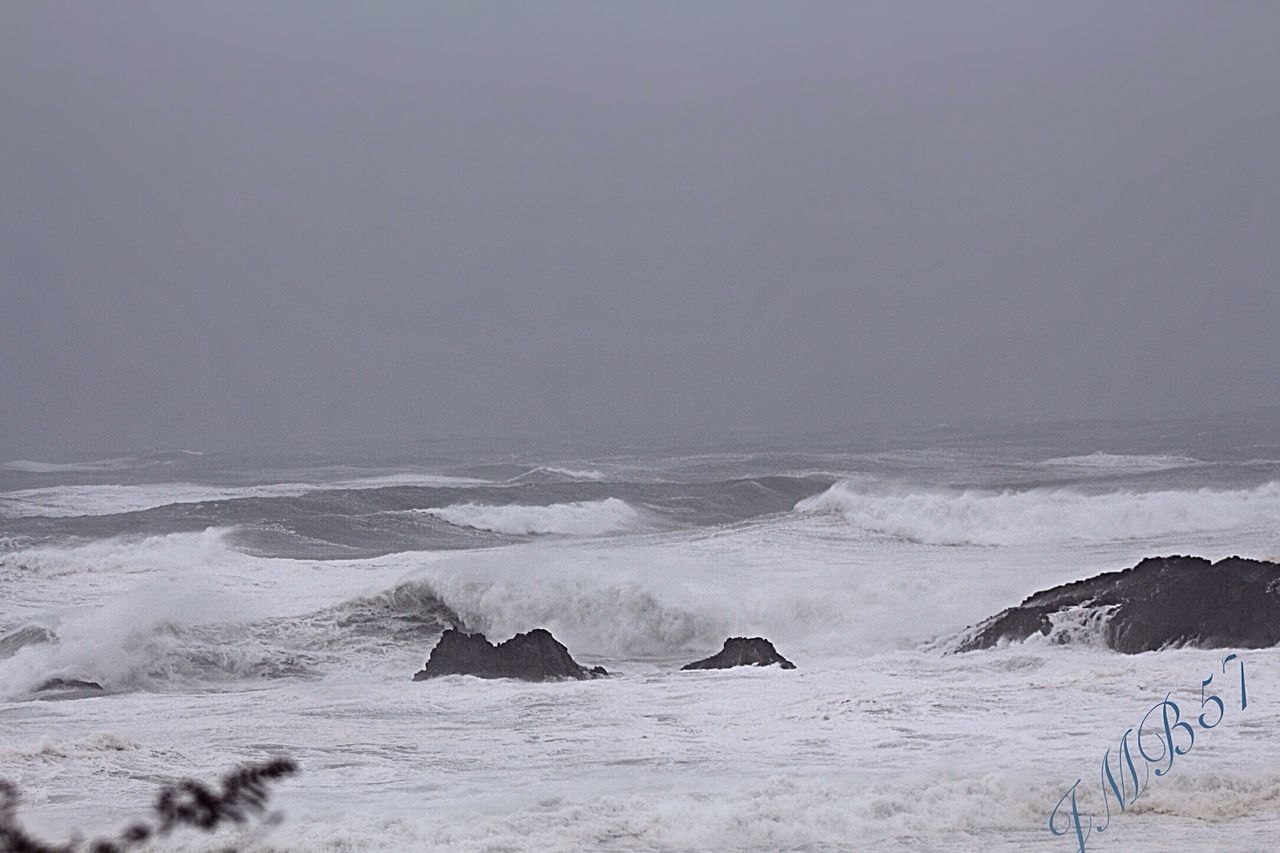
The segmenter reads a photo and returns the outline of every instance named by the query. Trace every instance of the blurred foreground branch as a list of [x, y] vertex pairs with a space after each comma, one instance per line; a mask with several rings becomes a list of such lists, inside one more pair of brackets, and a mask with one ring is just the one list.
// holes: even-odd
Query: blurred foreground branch
[[252, 817], [264, 813], [270, 794], [268, 785], [298, 773], [297, 763], [287, 758], [278, 758], [258, 764], [244, 764], [222, 777], [218, 791], [196, 780], [189, 779], [165, 785], [157, 797], [150, 820], [140, 820], [131, 824], [115, 836], [86, 842], [77, 838], [63, 844], [54, 844], [39, 839], [22, 829], [17, 820], [17, 807], [21, 798], [17, 785], [0, 778], [0, 853], [121, 853], [167, 835], [182, 826], [212, 832], [229, 823], [243, 826]]

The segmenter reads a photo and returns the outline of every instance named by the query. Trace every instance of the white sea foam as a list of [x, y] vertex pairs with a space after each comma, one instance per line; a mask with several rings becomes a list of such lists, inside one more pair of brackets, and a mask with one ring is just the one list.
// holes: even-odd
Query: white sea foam
[[556, 465], [541, 465], [530, 469], [507, 482], [514, 483], [525, 481], [547, 475], [551, 475], [556, 478], [584, 481], [600, 481], [606, 479], [606, 474], [598, 469], [560, 466]]
[[455, 563], [446, 563], [423, 574], [420, 581], [460, 616], [467, 626], [501, 640], [532, 627], [546, 627], [565, 642], [594, 659], [668, 656], [683, 650], [713, 650], [734, 623], [715, 611], [713, 600], [682, 597], [683, 587], [663, 589], [660, 584], [610, 574], [596, 579], [577, 571], [540, 570], [536, 576], [509, 572], [496, 565], [475, 565], [476, 573], [470, 577], [458, 577]]
[[44, 760], [57, 760], [87, 753], [116, 752], [132, 751], [138, 749], [138, 745], [129, 739], [108, 733], [102, 733], [71, 741], [60, 741], [53, 739], [46, 739], [32, 748], [23, 750], [14, 750], [17, 756], [38, 758]]
[[[545, 539], [511, 547], [452, 553], [407, 573], [405, 581], [426, 584], [469, 625], [500, 640], [535, 626], [547, 626], [572, 649], [611, 659], [669, 657], [692, 652], [712, 653], [731, 634], [763, 635], [805, 652], [837, 646], [857, 655], [910, 645], [945, 631], [956, 631], [1020, 600], [1042, 585], [1079, 578], [1078, 556], [1032, 552], [1029, 557], [997, 570], [984, 550], [905, 545], [878, 553], [822, 516], [801, 514], [778, 517], [693, 538], [680, 531], [621, 539]], [[394, 558], [413, 564], [410, 554]]]
[[115, 470], [130, 466], [133, 460], [126, 458], [116, 458], [85, 462], [59, 463], [45, 462], [33, 460], [14, 460], [0, 464], [0, 468], [31, 473], [61, 473]]
[[328, 489], [372, 489], [396, 486], [440, 487], [490, 485], [487, 481], [439, 475], [404, 473], [315, 483], [292, 482], [242, 486], [218, 486], [193, 483], [155, 483], [131, 485], [70, 485], [20, 490], [0, 493], [0, 517], [65, 517], [112, 514], [145, 510], [167, 505], [259, 497], [290, 497]]
[[[290, 681], [252, 691], [188, 697], [140, 693], [78, 702], [59, 713], [57, 739], [48, 738], [49, 714], [11, 715], [13, 726], [0, 731], [0, 751], [8, 773], [26, 788], [63, 794], [34, 804], [23, 816], [31, 827], [110, 829], [129, 811], [143, 812], [154, 795], [154, 778], [183, 774], [208, 777], [243, 755], [284, 750], [301, 762], [303, 773], [274, 788], [286, 821], [268, 836], [180, 836], [176, 849], [342, 850], [847, 850], [940, 851], [1068, 849], [1047, 831], [1047, 812], [1076, 778], [1091, 780], [1083, 806], [1101, 819], [1095, 779], [1103, 752], [1169, 691], [1187, 712], [1199, 702], [1199, 681], [1221, 655], [1192, 649], [1129, 658], [1095, 650], [1045, 647], [949, 658], [905, 652], [850, 661], [835, 655], [799, 661], [801, 669], [690, 673], [638, 666], [604, 681], [536, 685], [455, 678], [417, 684], [376, 675], [318, 682]], [[1151, 853], [1168, 850], [1171, 837], [1208, 849], [1265, 849], [1277, 826], [1280, 745], [1270, 735], [1280, 714], [1260, 698], [1207, 733], [1126, 813], [1115, 813], [1104, 843]], [[1251, 672], [1260, 686], [1280, 676], [1280, 656], [1262, 651], [1249, 653]]]
[[595, 536], [624, 532], [638, 528], [644, 524], [643, 514], [624, 501], [613, 497], [602, 500], [563, 503], [544, 506], [517, 505], [490, 505], [471, 503], [419, 510], [455, 525], [511, 535], [554, 534], [580, 536]]
[[52, 620], [57, 639], [51, 642], [25, 646], [10, 658], [0, 662], [0, 698], [13, 699], [29, 693], [49, 678], [64, 678], [94, 681], [114, 689], [130, 689], [149, 685], [165, 676], [159, 669], [173, 665], [167, 659], [178, 654], [181, 642], [179, 624], [208, 612], [209, 599], [205, 590], [197, 595], [176, 594], [171, 590], [139, 588], [134, 595], [123, 597], [99, 607], [70, 610]]
[[1150, 491], [1118, 491], [1095, 494], [1069, 489], [1031, 489], [1022, 491], [872, 490], [842, 481], [821, 494], [798, 502], [796, 509], [802, 512], [838, 512], [859, 530], [915, 542], [945, 545], [1006, 545], [1061, 542], [1161, 540], [1165, 548], [1195, 546], [1197, 535], [1226, 530], [1248, 533], [1273, 529], [1280, 512], [1280, 483], [1273, 482], [1251, 489], [1225, 490], [1209, 489]]
[[180, 566], [189, 571], [219, 561], [240, 558], [226, 547], [225, 538], [228, 528], [209, 528], [201, 532], [173, 534], [141, 538], [121, 537], [90, 541], [83, 544], [27, 547], [0, 554], [0, 566], [14, 578], [24, 575], [41, 578], [88, 574], [98, 581], [119, 583], [124, 576], [168, 571]]
[[[181, 836], [174, 849], [330, 850], [1022, 850], [1071, 846], [1046, 832], [1047, 813], [1074, 779], [1096, 779], [1103, 752], [1170, 690], [1190, 718], [1206, 674], [1221, 671], [1221, 652], [1188, 648], [1127, 657], [1089, 645], [1054, 645], [1051, 639], [950, 657], [916, 650], [921, 639], [964, 628], [1044, 587], [1129, 565], [1148, 554], [1187, 549], [1208, 557], [1275, 553], [1276, 488], [1150, 492], [876, 490], [845, 483], [785, 514], [727, 527], [617, 537], [549, 536], [507, 547], [326, 562], [258, 558], [229, 549], [224, 531], [22, 549], [0, 556], [0, 629], [45, 625], [59, 641], [25, 646], [0, 664], [0, 766], [28, 794], [20, 817], [30, 829], [64, 838], [69, 827], [108, 831], [153, 802], [156, 779], [189, 775], [210, 780], [237, 762], [285, 752], [301, 762], [303, 773], [276, 787], [285, 822], [267, 835]], [[1115, 817], [1101, 844], [1148, 853], [1170, 849], [1270, 849], [1280, 825], [1278, 711], [1264, 687], [1280, 680], [1280, 651], [1247, 651], [1251, 704], [1208, 733], [1129, 811]], [[416, 619], [442, 601], [495, 640], [543, 624], [581, 661], [608, 667], [615, 677], [582, 683], [528, 684], [456, 677], [412, 683], [435, 638]], [[737, 634], [768, 636], [800, 668], [688, 673], [677, 668]], [[122, 692], [71, 702], [28, 702], [37, 681], [57, 676], [101, 679]], [[1060, 618], [1054, 636], [1095, 637], [1100, 623], [1085, 613]], [[1235, 682], [1213, 683], [1231, 702]], [[954, 548], [955, 540], [980, 541], [986, 548]]]
[[315, 484], [298, 484], [307, 486], [308, 490], [325, 489], [367, 489], [397, 486], [424, 487], [450, 487], [491, 486], [496, 484], [484, 479], [427, 473], [417, 473], [406, 472], [353, 478]]
[[233, 680], [308, 676], [367, 647], [377, 654], [406, 633], [396, 618], [427, 616], [430, 590], [397, 589], [392, 582], [405, 571], [404, 561], [429, 562], [430, 556], [329, 564], [253, 557], [228, 548], [225, 528], [135, 539], [119, 538], [66, 547], [41, 547], [6, 554], [0, 562], [0, 630], [42, 629], [53, 636], [46, 642], [25, 643], [0, 662], [0, 700], [24, 697], [49, 678], [94, 680], [110, 690], [173, 689], [180, 686], [213, 687]]
[[1041, 642], [1056, 644], [1090, 645], [1100, 649], [1106, 649], [1106, 626], [1117, 609], [1118, 605], [1098, 606], [1082, 606], [1076, 605], [1048, 614], [1050, 629], [1048, 635], [1033, 634], [1029, 642]]
[[543, 466], [542, 470], [544, 470], [550, 473], [557, 474], [575, 479], [596, 481], [603, 480], [606, 475], [601, 471], [597, 469], [590, 469], [574, 468], [554, 466]]
[[1089, 454], [1048, 458], [1039, 463], [1039, 466], [1082, 471], [1094, 471], [1110, 473], [1139, 473], [1195, 466], [1205, 464], [1200, 460], [1187, 456], [1164, 454], [1118, 454], [1099, 452]]

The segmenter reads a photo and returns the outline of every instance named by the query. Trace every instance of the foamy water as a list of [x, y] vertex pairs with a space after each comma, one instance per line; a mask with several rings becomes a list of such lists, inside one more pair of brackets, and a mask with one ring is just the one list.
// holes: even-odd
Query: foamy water
[[494, 532], [518, 535], [549, 534], [590, 536], [622, 532], [642, 526], [642, 514], [623, 500], [607, 498], [601, 501], [564, 503], [541, 506], [507, 505], [499, 506], [472, 503], [422, 510], [426, 514], [435, 516], [455, 525]]
[[124, 513], [172, 505], [232, 500], [241, 498], [298, 496], [326, 489], [370, 489], [389, 486], [465, 486], [485, 483], [475, 479], [404, 473], [337, 481], [329, 483], [275, 483], [236, 487], [222, 487], [193, 483], [152, 483], [121, 485], [83, 485], [17, 490], [0, 493], [0, 518], [43, 517], [64, 517]]
[[[1047, 456], [1042, 481], [1009, 487], [1006, 459], [984, 485], [970, 461], [932, 462], [928, 484], [855, 459], [656, 459], [645, 478], [620, 479], [601, 463], [558, 464], [557, 482], [504, 495], [486, 486], [460, 501], [459, 484], [377, 487], [337, 505], [365, 525], [400, 525], [405, 512], [441, 525], [511, 537], [448, 550], [425, 548], [351, 560], [254, 555], [237, 547], [238, 525], [142, 534], [49, 538], [35, 520], [9, 521], [11, 545], [0, 554], [0, 637], [33, 627], [0, 662], [0, 773], [23, 786], [27, 826], [56, 836], [70, 825], [105, 833], [148, 807], [158, 778], [215, 775], [234, 763], [284, 752], [301, 762], [303, 774], [277, 787], [284, 823], [265, 832], [179, 839], [182, 849], [395, 850], [1065, 850], [1073, 845], [1047, 832], [1048, 812], [1075, 779], [1096, 777], [1102, 754], [1164, 694], [1198, 709], [1200, 684], [1224, 653], [1190, 648], [1124, 657], [1091, 644], [1089, 624], [1060, 624], [1053, 636], [984, 652], [948, 656], [933, 642], [1051, 585], [1130, 565], [1156, 552], [1276, 557], [1280, 493], [1266, 470], [1183, 481], [1183, 453], [1159, 453], [1168, 465], [1099, 463], [1107, 480], [1060, 482], [1063, 454]], [[1089, 846], [1089, 850], [1271, 849], [1280, 813], [1276, 651], [1247, 651], [1249, 709], [1229, 716]], [[545, 625], [586, 665], [604, 664], [615, 677], [583, 683], [532, 684], [456, 678], [411, 682], [448, 618], [497, 638]], [[768, 636], [798, 670], [677, 671], [737, 634]], [[107, 695], [66, 702], [33, 701], [33, 689], [51, 677], [100, 680]], [[833, 470], [827, 480], [768, 480], [754, 471]], [[668, 491], [653, 485], [675, 472], [685, 484]], [[310, 524], [300, 548], [329, 528]], [[754, 472], [746, 479], [721, 478], [724, 469]], [[514, 489], [506, 471], [495, 488]]]

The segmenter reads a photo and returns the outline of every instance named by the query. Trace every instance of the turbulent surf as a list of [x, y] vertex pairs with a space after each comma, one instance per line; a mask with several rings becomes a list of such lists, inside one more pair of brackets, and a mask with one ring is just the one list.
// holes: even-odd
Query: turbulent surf
[[[1266, 424], [1246, 447], [1205, 446], [1195, 429], [1144, 447], [1115, 447], [1106, 433], [1063, 442], [1029, 431], [1013, 442], [935, 431], [914, 440], [881, 436], [853, 449], [809, 442], [712, 453], [656, 451], [625, 457], [431, 460], [253, 459], [183, 453], [80, 461], [16, 461], [0, 467], [0, 753], [6, 775], [43, 797], [25, 812], [36, 828], [92, 819], [109, 826], [121, 800], [146, 805], [151, 780], [179, 765], [213, 767], [286, 751], [305, 771], [279, 794], [286, 820], [264, 840], [276, 849], [834, 849], [856, 838], [869, 849], [1022, 850], [1041, 842], [1040, 811], [1063, 780], [1128, 716], [1205, 668], [1195, 648], [1120, 656], [1100, 642], [1105, 611], [1055, 611], [1046, 632], [960, 655], [938, 643], [1040, 589], [1130, 566], [1153, 554], [1280, 556], [1280, 453]], [[1150, 795], [1152, 812], [1210, 846], [1247, 846], [1277, 819], [1221, 822], [1221, 816], [1266, 813], [1277, 789], [1275, 715], [1260, 685], [1246, 721], [1216, 732], [1214, 752]], [[412, 682], [444, 629], [482, 632], [494, 642], [545, 626], [585, 667], [605, 666], [611, 678], [571, 684], [486, 683], [462, 675]], [[681, 664], [715, 654], [728, 636], [767, 636], [800, 667], [680, 673]], [[1280, 674], [1274, 649], [1249, 652], [1250, 679], [1263, 686]], [[1135, 814], [1126, 826], [1126, 849], [1156, 850]], [[47, 691], [47, 684], [98, 684], [99, 690]], [[1096, 738], [1045, 737], [1064, 726]]]

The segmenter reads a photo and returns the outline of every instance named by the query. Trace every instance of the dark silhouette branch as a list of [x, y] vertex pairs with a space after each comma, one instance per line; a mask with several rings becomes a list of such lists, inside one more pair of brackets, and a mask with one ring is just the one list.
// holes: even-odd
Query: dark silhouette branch
[[182, 826], [212, 832], [227, 824], [243, 825], [264, 812], [270, 795], [269, 785], [299, 772], [297, 764], [289, 758], [277, 758], [262, 763], [242, 765], [222, 777], [218, 791], [196, 780], [188, 779], [165, 785], [155, 800], [151, 822], [140, 820], [131, 824], [113, 838], [100, 838], [88, 843], [86, 848], [78, 838], [62, 845], [47, 843], [23, 830], [17, 820], [17, 807], [21, 798], [17, 785], [0, 779], [0, 853], [81, 853], [122, 853], [156, 838], [166, 836]]

